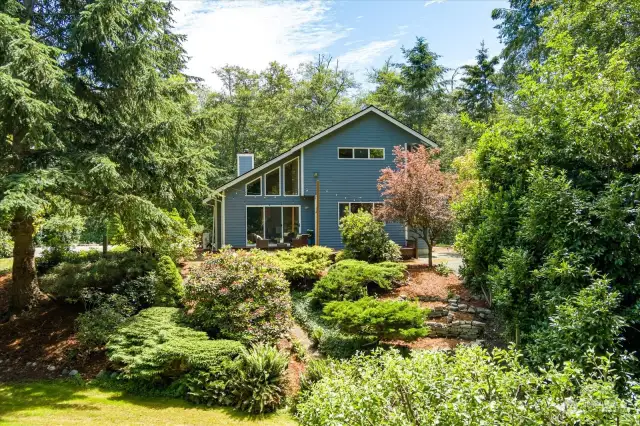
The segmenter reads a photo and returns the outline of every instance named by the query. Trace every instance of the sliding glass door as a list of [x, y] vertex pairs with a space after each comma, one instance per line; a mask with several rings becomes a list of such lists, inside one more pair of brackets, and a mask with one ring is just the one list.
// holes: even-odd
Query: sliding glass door
[[248, 206], [246, 217], [247, 245], [252, 245], [256, 243], [256, 236], [268, 240], [273, 244], [288, 241], [300, 232], [300, 206]]

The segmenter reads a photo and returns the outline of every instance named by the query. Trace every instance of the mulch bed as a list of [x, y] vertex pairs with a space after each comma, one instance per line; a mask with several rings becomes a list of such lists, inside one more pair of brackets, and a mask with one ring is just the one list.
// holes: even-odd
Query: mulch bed
[[411, 342], [405, 342], [400, 340], [394, 341], [385, 341], [384, 343], [400, 348], [404, 347], [413, 350], [448, 350], [453, 349], [464, 341], [452, 338], [438, 338], [424, 337]]
[[[60, 377], [63, 370], [76, 370], [86, 378], [95, 377], [108, 363], [104, 352], [84, 353], [80, 351], [79, 344], [75, 337], [74, 321], [82, 308], [49, 300], [28, 312], [0, 324], [0, 382], [42, 379]], [[7, 302], [6, 286], [10, 278], [9, 274], [0, 278], [0, 312], [6, 312]], [[55, 366], [55, 370], [48, 369]]]

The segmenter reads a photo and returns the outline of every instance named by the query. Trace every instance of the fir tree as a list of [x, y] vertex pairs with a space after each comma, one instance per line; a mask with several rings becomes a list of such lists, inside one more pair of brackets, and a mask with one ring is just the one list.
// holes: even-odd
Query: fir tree
[[496, 74], [494, 69], [498, 63], [498, 57], [489, 58], [488, 51], [485, 46], [483, 41], [476, 57], [476, 64], [462, 66], [466, 76], [461, 78], [462, 84], [459, 97], [459, 101], [462, 111], [467, 113], [473, 120], [486, 121], [490, 115], [494, 112], [495, 106], [494, 98], [497, 88], [494, 79]]

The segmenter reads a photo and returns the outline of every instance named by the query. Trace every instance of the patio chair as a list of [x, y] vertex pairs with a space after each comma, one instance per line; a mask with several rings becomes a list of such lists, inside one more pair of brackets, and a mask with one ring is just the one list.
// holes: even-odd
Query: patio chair
[[260, 236], [256, 234], [255, 236], [256, 240], [256, 248], [261, 249], [268, 249], [269, 247], [269, 240], [265, 239], [264, 239]]

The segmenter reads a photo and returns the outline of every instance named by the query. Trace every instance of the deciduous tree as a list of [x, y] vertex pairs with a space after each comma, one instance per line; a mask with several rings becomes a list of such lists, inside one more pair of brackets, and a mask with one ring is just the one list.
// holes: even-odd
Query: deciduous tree
[[440, 161], [433, 157], [439, 150], [430, 150], [421, 145], [416, 150], [406, 150], [399, 146], [394, 147], [395, 169], [389, 168], [384, 168], [378, 181], [378, 188], [382, 193], [385, 205], [376, 212], [384, 221], [398, 221], [413, 230], [427, 244], [429, 265], [432, 266], [432, 250], [441, 235], [451, 227], [453, 220], [451, 204], [456, 193], [455, 174], [440, 171]]

